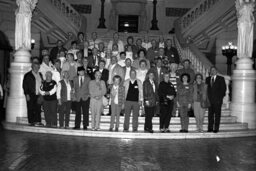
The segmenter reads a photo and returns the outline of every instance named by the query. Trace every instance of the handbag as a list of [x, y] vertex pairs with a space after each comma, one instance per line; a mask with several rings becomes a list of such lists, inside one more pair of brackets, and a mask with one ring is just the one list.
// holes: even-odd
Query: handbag
[[201, 107], [204, 108], [209, 108], [210, 106], [210, 102], [207, 96], [206, 99], [202, 99], [200, 102]]
[[42, 95], [39, 95], [37, 99], [37, 104], [38, 104], [42, 105], [44, 101], [44, 99]]
[[108, 103], [109, 103], [107, 98], [106, 98], [104, 95], [102, 99], [103, 105], [104, 107], [108, 105]]

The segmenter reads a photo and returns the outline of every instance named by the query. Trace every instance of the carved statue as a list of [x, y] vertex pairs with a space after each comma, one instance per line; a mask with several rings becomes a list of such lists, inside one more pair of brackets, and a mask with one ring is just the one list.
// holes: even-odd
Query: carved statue
[[16, 0], [17, 5], [18, 7], [15, 13], [16, 15], [15, 35], [15, 48], [16, 50], [20, 48], [32, 49], [31, 48], [31, 24], [32, 12], [35, 8], [36, 4], [37, 4], [38, 0]]
[[242, 57], [252, 57], [253, 45], [253, 34], [254, 22], [255, 22], [253, 14], [254, 8], [254, 4], [255, 0], [249, 1], [250, 0], [243, 1], [245, 0], [237, 0], [236, 2], [236, 6], [238, 18], [238, 36], [237, 51], [237, 55], [239, 58]]

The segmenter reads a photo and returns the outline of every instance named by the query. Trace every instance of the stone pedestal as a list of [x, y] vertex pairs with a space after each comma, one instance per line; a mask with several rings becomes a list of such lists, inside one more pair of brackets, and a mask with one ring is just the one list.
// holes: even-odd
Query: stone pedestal
[[27, 109], [26, 102], [23, 90], [22, 85], [24, 74], [30, 70], [31, 65], [30, 60], [30, 55], [31, 57], [29, 50], [25, 49], [18, 49], [16, 53], [14, 55], [14, 62], [12, 62], [9, 70], [10, 76], [10, 94], [7, 101], [6, 120], [8, 122], [16, 122], [16, 117], [27, 117]]
[[255, 88], [256, 72], [252, 68], [253, 63], [251, 59], [249, 58], [241, 58], [236, 62], [237, 66], [236, 70], [233, 70], [232, 81], [232, 95], [231, 112], [232, 116], [236, 116], [238, 118], [238, 122], [243, 122], [248, 123], [248, 127], [251, 129], [256, 129], [256, 114], [255, 93]]

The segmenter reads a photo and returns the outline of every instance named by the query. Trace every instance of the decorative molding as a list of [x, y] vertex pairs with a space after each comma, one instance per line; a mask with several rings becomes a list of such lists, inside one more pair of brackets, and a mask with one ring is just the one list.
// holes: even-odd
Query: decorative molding
[[81, 14], [91, 14], [92, 12], [92, 5], [88, 4], [71, 4], [71, 5], [75, 10]]
[[180, 17], [187, 13], [190, 9], [191, 8], [177, 8], [167, 7], [165, 11], [167, 17]]

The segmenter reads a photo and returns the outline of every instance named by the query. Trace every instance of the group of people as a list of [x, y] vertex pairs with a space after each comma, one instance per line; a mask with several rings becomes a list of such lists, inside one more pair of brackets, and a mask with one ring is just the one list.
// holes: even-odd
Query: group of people
[[105, 106], [109, 104], [109, 112], [111, 116], [109, 131], [119, 131], [119, 127], [120, 113], [124, 114], [124, 122], [123, 129], [125, 132], [129, 131], [130, 119], [132, 113], [132, 132], [138, 132], [138, 116], [145, 116], [145, 121], [144, 130], [153, 134], [152, 118], [158, 114], [160, 118], [160, 132], [170, 132], [169, 125], [172, 116], [177, 116], [176, 109], [178, 108], [181, 121], [181, 128], [180, 132], [188, 133], [189, 117], [188, 112], [193, 108], [196, 120], [198, 132], [202, 132], [205, 112], [205, 108], [209, 108], [208, 119], [209, 117], [208, 132], [218, 132], [220, 120], [222, 100], [225, 94], [226, 88], [225, 82], [223, 77], [217, 75], [216, 67], [211, 67], [211, 77], [207, 78], [205, 84], [203, 75], [199, 73], [195, 74], [190, 67], [190, 60], [184, 60], [181, 64], [178, 52], [172, 45], [171, 39], [164, 40], [161, 36], [158, 41], [153, 39], [150, 43], [147, 36], [143, 39], [137, 39], [135, 45], [133, 36], [128, 36], [126, 46], [119, 38], [118, 32], [113, 34], [113, 40], [107, 43], [102, 41], [97, 38], [97, 33], [93, 32], [91, 40], [86, 40], [83, 33], [79, 33], [77, 41], [72, 41], [70, 50], [66, 50], [63, 46], [61, 41], [57, 41], [57, 47], [53, 48], [50, 53], [46, 48], [42, 52], [42, 63], [40, 63], [40, 59], [36, 57], [32, 58], [32, 70], [25, 74], [23, 82], [23, 87], [27, 102], [28, 112], [28, 121], [30, 125], [41, 126], [41, 106], [43, 106], [46, 124], [46, 126], [53, 127], [57, 127], [57, 113], [59, 113], [59, 126], [62, 128], [69, 128], [69, 121], [71, 108], [75, 110], [75, 125], [74, 129], [80, 129], [81, 121], [81, 116], [83, 116], [83, 129], [87, 131], [89, 124], [89, 108], [91, 113], [91, 130], [100, 130], [100, 119]]

